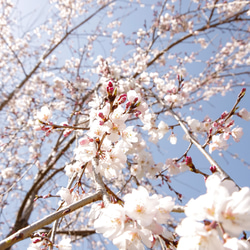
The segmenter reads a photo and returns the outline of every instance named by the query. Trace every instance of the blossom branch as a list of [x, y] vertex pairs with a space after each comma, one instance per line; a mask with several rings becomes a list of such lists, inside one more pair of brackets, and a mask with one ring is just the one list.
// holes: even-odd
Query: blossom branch
[[193, 136], [190, 132], [186, 127], [181, 119], [173, 110], [169, 110], [169, 111], [173, 116], [179, 123], [181, 127], [187, 136], [187, 137], [191, 143], [195, 145], [200, 152], [204, 155], [211, 165], [216, 167], [217, 171], [222, 175], [223, 179], [229, 179], [233, 181], [233, 180], [220, 166], [210, 155], [202, 146]]
[[0, 249], [4, 249], [11, 246], [20, 241], [26, 238], [31, 236], [33, 232], [39, 229], [68, 214], [71, 213], [76, 210], [89, 204], [102, 199], [102, 193], [99, 189], [97, 192], [72, 204], [63, 208], [58, 211], [57, 211], [30, 225], [22, 229], [5, 239], [0, 242]]
[[70, 34], [71, 34], [77, 29], [90, 20], [101, 11], [108, 6], [114, 2], [115, 1], [111, 1], [101, 7], [92, 14], [87, 18], [83, 21], [77, 25], [65, 34], [60, 40], [60, 41], [51, 48], [44, 53], [43, 55], [32, 70], [31, 70], [29, 74], [26, 74], [26, 77], [21, 82], [8, 96], [0, 105], [0, 110], [2, 110], [9, 102], [22, 88], [31, 77], [37, 70], [41, 65], [45, 59], [49, 57], [59, 46], [60, 45], [65, 41]]

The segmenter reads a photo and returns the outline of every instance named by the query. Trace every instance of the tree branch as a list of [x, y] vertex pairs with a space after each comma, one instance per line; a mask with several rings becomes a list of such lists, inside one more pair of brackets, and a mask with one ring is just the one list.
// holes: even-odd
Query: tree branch
[[30, 225], [20, 230], [14, 234], [5, 239], [0, 242], [0, 250], [3, 250], [28, 237], [30, 237], [33, 232], [41, 228], [66, 215], [76, 210], [89, 204], [102, 199], [102, 195], [103, 195], [101, 190], [100, 190], [95, 193], [72, 204], [63, 208], [58, 211], [57, 211]]
[[61, 45], [66, 38], [74, 31], [80, 27], [91, 19], [102, 10], [108, 6], [112, 3], [116, 1], [114, 0], [112, 1], [111, 1], [105, 5], [104, 5], [97, 10], [87, 18], [83, 21], [73, 28], [62, 37], [60, 41], [47, 51], [45, 51], [45, 52], [35, 66], [30, 72], [30, 73], [26, 75], [26, 76], [22, 81], [8, 96], [0, 105], [0, 111], [5, 107], [14, 96], [25, 84], [31, 77], [36, 71], [40, 66], [45, 59], [60, 45]]

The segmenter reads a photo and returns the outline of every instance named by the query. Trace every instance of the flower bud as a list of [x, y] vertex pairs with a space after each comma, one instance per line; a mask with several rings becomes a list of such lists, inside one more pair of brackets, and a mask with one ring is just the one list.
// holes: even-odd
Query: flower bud
[[210, 169], [211, 172], [214, 173], [217, 171], [217, 170], [216, 166], [211, 166]]
[[186, 165], [190, 167], [192, 167], [193, 166], [192, 159], [192, 158], [187, 156], [185, 160]]
[[102, 119], [106, 119], [105, 118], [104, 114], [100, 112], [99, 114], [98, 112], [98, 116]]
[[127, 94], [124, 94], [120, 95], [118, 99], [118, 103], [121, 104], [125, 102], [127, 98]]

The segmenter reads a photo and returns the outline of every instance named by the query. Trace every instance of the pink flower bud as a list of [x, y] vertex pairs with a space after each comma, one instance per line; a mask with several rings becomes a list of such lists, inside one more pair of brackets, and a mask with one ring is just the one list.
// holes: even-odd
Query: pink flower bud
[[186, 165], [190, 167], [192, 167], [193, 166], [192, 159], [192, 158], [187, 156], [185, 160]]
[[223, 119], [228, 115], [228, 111], [227, 113], [226, 111], [222, 113], [221, 118], [222, 119]]
[[106, 119], [105, 118], [104, 114], [100, 112], [99, 114], [98, 112], [98, 116], [102, 119]]
[[127, 94], [124, 94], [120, 95], [118, 99], [118, 103], [121, 104], [125, 102], [127, 98]]
[[136, 117], [140, 117], [138, 116], [142, 113], [138, 110], [136, 110], [135, 113], [134, 113]]
[[131, 106], [131, 102], [128, 102], [126, 105], [126, 110]]
[[182, 200], [182, 194], [178, 193], [178, 199], [181, 200]]
[[239, 95], [237, 96], [239, 97], [243, 97], [245, 95], [246, 89], [247, 88], [242, 88], [242, 89]]
[[138, 101], [138, 97], [136, 97], [133, 102], [134, 104]]
[[121, 104], [125, 102], [126, 101], [126, 97], [123, 98], [117, 103]]
[[217, 171], [217, 170], [216, 166], [211, 166], [210, 169], [211, 172], [214, 173]]
[[41, 241], [41, 239], [35, 239], [33, 242], [33, 244], [35, 244]]
[[112, 94], [114, 90], [114, 88], [112, 87], [107, 87], [107, 92], [108, 94]]

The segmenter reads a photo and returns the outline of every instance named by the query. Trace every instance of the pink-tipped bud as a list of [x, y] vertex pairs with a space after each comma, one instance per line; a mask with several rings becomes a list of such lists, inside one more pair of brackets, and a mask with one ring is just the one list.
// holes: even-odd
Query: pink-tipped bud
[[35, 239], [33, 242], [33, 244], [35, 244], [42, 241], [40, 240], [42, 239]]
[[211, 125], [214, 127], [218, 127], [218, 123], [216, 122], [215, 122]]
[[123, 98], [119, 100], [121, 101], [117, 102], [120, 104], [124, 104], [122, 103], [126, 102], [126, 97]]
[[120, 95], [118, 99], [118, 103], [121, 104], [125, 102], [127, 98], [127, 94], [124, 94]]
[[99, 114], [98, 112], [98, 116], [102, 119], [106, 119], [105, 118], [104, 114], [100, 112]]
[[217, 170], [216, 166], [211, 166], [210, 169], [211, 172], [214, 173], [217, 171]]
[[137, 116], [138, 118], [141, 113], [141, 111], [137, 110], [136, 110], [134, 114], [135, 114], [136, 118]]
[[129, 103], [126, 103], [126, 110], [131, 106], [131, 102], [127, 102]]
[[136, 97], [133, 102], [134, 105], [138, 100], [138, 97]]
[[226, 111], [222, 113], [221, 118], [222, 119], [223, 119], [228, 115], [228, 111], [227, 113]]
[[246, 89], [247, 88], [242, 88], [242, 89], [239, 95], [237, 96], [239, 97], [243, 97], [245, 95]]
[[113, 85], [111, 81], [108, 83], [108, 87], [113, 87]]
[[192, 159], [192, 158], [187, 156], [185, 160], [186, 165], [190, 167], [192, 167], [193, 166]]
[[234, 120], [230, 121], [230, 123], [226, 126], [229, 127], [231, 126], [234, 125]]
[[112, 94], [114, 90], [114, 88], [112, 87], [107, 87], [107, 92], [108, 94]]
[[45, 195], [41, 198], [45, 199], [51, 197], [51, 195], [49, 194]]

